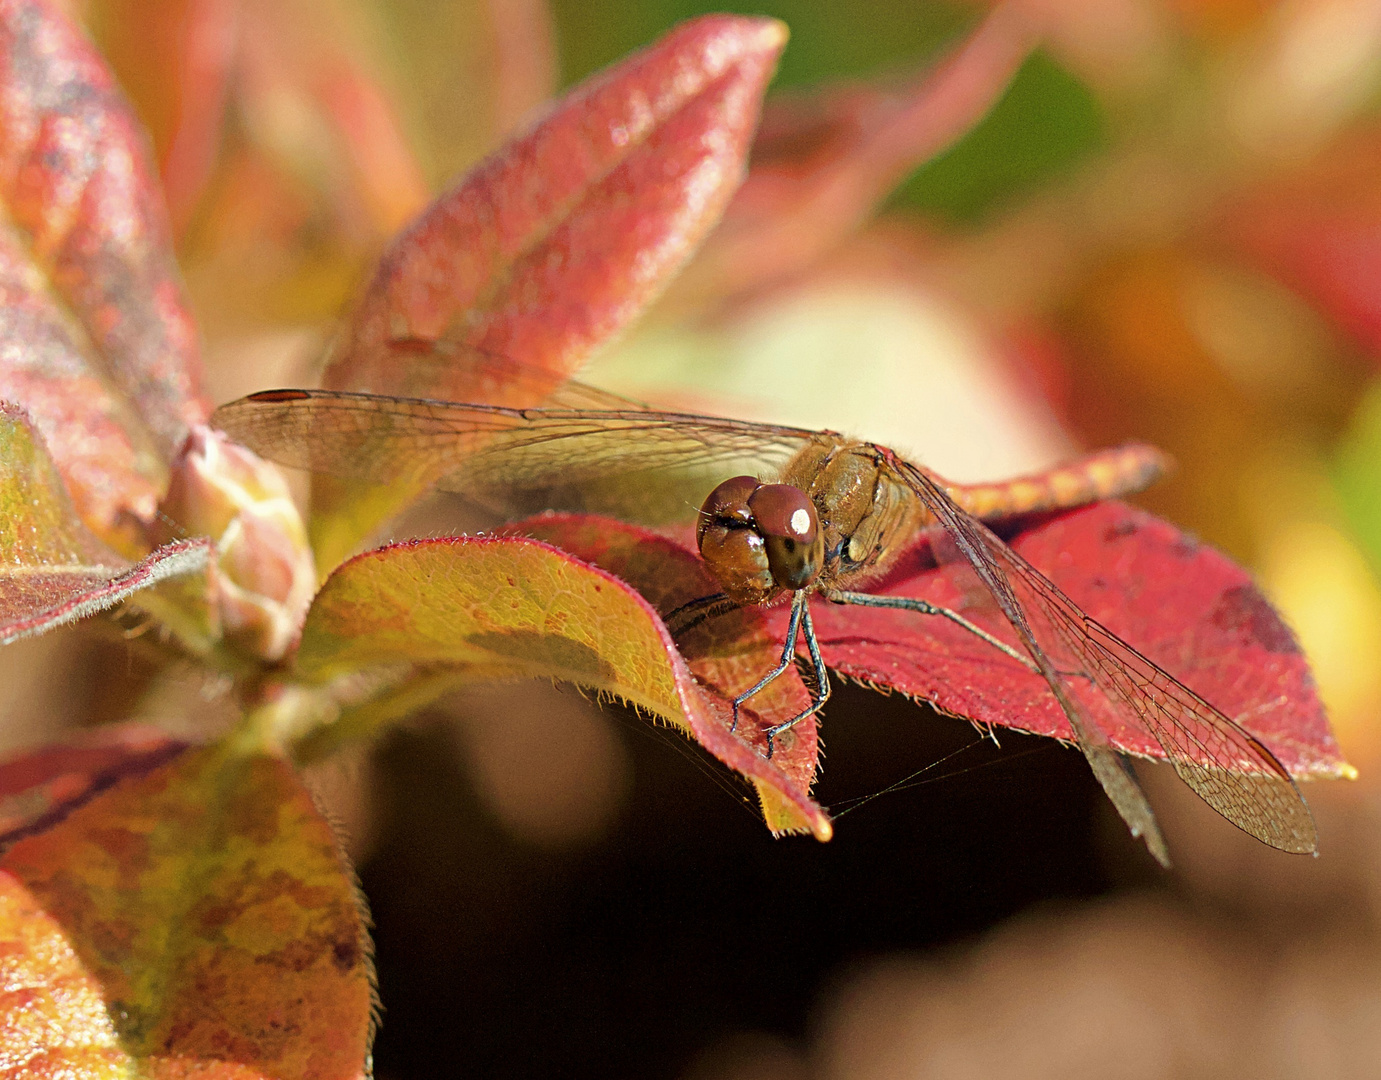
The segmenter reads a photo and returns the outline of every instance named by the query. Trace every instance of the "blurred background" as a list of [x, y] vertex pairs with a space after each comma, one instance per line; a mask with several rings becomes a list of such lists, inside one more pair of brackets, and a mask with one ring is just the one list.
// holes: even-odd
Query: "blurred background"
[[[678, 735], [559, 686], [476, 687], [312, 779], [346, 831], [374, 914], [383, 1023], [375, 1050], [378, 1077], [675, 1077], [711, 1080], [1058, 1077], [1357, 1077], [1381, 1075], [1381, 254], [1381, 3], [1374, 0], [1023, 0], [992, 6], [912, 0], [776, 0], [735, 9], [781, 17], [792, 31], [745, 191], [699, 257], [637, 329], [592, 362], [588, 380], [656, 402], [841, 429], [896, 446], [955, 479], [995, 478], [1045, 466], [1082, 449], [1138, 438], [1170, 451], [1180, 470], [1139, 501], [1249, 566], [1301, 639], [1358, 781], [1308, 785], [1321, 836], [1318, 860], [1281, 855], [1236, 832], [1157, 768], [1142, 769], [1178, 865], [1166, 875], [1125, 832], [1077, 753], [1031, 736], [980, 741], [968, 724], [902, 700], [847, 687], [829, 705], [819, 801], [841, 815], [832, 843], [770, 839], [744, 786]], [[393, 232], [554, 93], [714, 4], [660, 0], [72, 0], [151, 129], [218, 402], [264, 386], [308, 383], [338, 315]], [[67, 726], [127, 715], [201, 732], [216, 721], [209, 688], [150, 670], [109, 634], [77, 629], [5, 649], [0, 729], [11, 747]], [[926, 94], [926, 72], [950, 54], [968, 94]]]

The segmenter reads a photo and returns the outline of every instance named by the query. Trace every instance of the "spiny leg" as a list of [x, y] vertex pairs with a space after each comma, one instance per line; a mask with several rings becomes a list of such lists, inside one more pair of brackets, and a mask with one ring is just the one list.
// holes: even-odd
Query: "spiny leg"
[[785, 643], [779, 664], [750, 689], [736, 696], [732, 701], [733, 713], [731, 731], [736, 730], [741, 705], [783, 674], [793, 662], [803, 616], [806, 609], [806, 593], [803, 589], [793, 595], [791, 612]]
[[1037, 674], [1039, 670], [1032, 660], [953, 610], [938, 606], [917, 598], [885, 596], [866, 593], [831, 590], [823, 594], [827, 600], [835, 603], [879, 608], [898, 609], [947, 618]]
[[802, 629], [815, 673], [817, 685], [817, 692], [811, 705], [805, 710], [787, 721], [768, 729], [766, 733], [767, 743], [767, 758], [771, 759], [774, 749], [774, 740], [779, 734], [792, 728], [807, 717], [818, 713], [830, 697], [832, 689], [827, 670], [820, 653], [808, 605], [803, 603]]

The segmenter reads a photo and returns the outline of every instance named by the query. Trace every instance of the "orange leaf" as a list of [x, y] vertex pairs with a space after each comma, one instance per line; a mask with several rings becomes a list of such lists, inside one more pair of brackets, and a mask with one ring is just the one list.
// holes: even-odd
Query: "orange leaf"
[[140, 1075], [332, 1080], [361, 1077], [369, 1040], [371, 997], [367, 944], [350, 874], [331, 831], [291, 768], [278, 759], [223, 749], [194, 751], [152, 773], [123, 781], [47, 832], [19, 841], [0, 862], [0, 991], [8, 999], [0, 1010], [0, 1040], [10, 1061], [25, 1063], [27, 1076], [69, 1076], [71, 1068], [139, 1071]]
[[447, 670], [472, 680], [535, 677], [563, 679], [621, 698], [679, 726], [718, 758], [750, 779], [759, 791], [769, 826], [777, 832], [809, 830], [823, 840], [831, 834], [829, 819], [808, 795], [816, 757], [813, 727], [795, 743], [802, 749], [767, 760], [751, 739], [756, 730], [745, 724], [736, 735], [729, 731], [728, 702], [698, 686], [654, 609], [623, 581], [540, 542], [518, 538], [458, 537], [390, 545], [356, 557], [334, 571], [309, 609], [296, 662], [299, 676], [323, 682], [342, 675], [415, 665], [425, 680]]
[[87, 40], [50, 4], [32, 0], [0, 0], [0, 200], [14, 229], [0, 241], [0, 283], [4, 286], [7, 316], [0, 328], [0, 396], [23, 403], [47, 440], [84, 519], [103, 536], [113, 535], [123, 513], [146, 523], [152, 516], [163, 465], [178, 448], [188, 424], [204, 420], [209, 409], [201, 396], [195, 334], [169, 247], [167, 223], [142, 133], [104, 65]]
[[219, 149], [229, 88], [239, 2], [233, 0], [102, 0], [88, 7], [86, 17], [103, 52], [149, 130], [160, 164], [164, 190], [177, 233], [181, 235], [210, 177]]
[[28, 834], [52, 827], [70, 812], [126, 777], [144, 774], [184, 752], [187, 744], [175, 741], [156, 728], [147, 725], [130, 723], [100, 727], [79, 733], [67, 741], [46, 746], [0, 763], [0, 845], [6, 845]]

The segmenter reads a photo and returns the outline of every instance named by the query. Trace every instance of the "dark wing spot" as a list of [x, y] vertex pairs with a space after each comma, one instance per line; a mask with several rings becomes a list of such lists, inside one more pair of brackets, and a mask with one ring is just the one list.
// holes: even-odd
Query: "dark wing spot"
[[247, 400], [258, 402], [265, 402], [272, 403], [296, 401], [309, 399], [312, 395], [301, 389], [276, 389], [257, 392], [248, 396]]

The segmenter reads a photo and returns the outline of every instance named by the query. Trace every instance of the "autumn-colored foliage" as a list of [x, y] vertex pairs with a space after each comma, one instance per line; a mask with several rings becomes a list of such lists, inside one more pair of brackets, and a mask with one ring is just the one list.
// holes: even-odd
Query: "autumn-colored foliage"
[[[473, 142], [499, 146], [421, 208], [426, 185], [394, 100], [344, 29], [316, 35], [313, 3], [93, 1], [86, 15], [152, 123], [152, 148], [97, 48], [53, 0], [0, 0], [0, 196], [9, 226], [0, 240], [0, 642], [37, 635], [110, 609], [161, 668], [197, 665], [238, 715], [227, 731], [168, 734], [116, 723], [0, 765], [0, 1058], [27, 1074], [344, 1078], [364, 1075], [375, 1018], [367, 927], [347, 858], [299, 769], [381, 732], [459, 685], [524, 678], [563, 679], [673, 725], [754, 786], [768, 828], [829, 839], [835, 825], [814, 796], [824, 720], [810, 711], [825, 688], [804, 662], [814, 644], [832, 673], [928, 702], [983, 729], [1010, 728], [1080, 745], [1129, 824], [1164, 862], [1166, 849], [1124, 756], [1167, 760], [1232, 821], [1288, 850], [1313, 850], [1313, 827], [1273, 840], [1266, 786], [1309, 822], [1293, 780], [1348, 775], [1298, 641], [1244, 569], [1169, 523], [1116, 500], [1154, 479], [1163, 459], [1140, 449], [1007, 483], [951, 485], [868, 442], [881, 476], [909, 484], [919, 527], [884, 551], [855, 553], [847, 535], [829, 557], [880, 568], [863, 584], [873, 596], [928, 602], [958, 619], [845, 604], [823, 587], [798, 657], [783, 655], [789, 606], [733, 606], [687, 623], [677, 617], [722, 589], [685, 523], [697, 504], [657, 488], [659, 468], [688, 461], [726, 478], [732, 452], [789, 463], [818, 439], [810, 431], [729, 421], [658, 411], [570, 380], [650, 308], [658, 321], [709, 319], [799, 280], [841, 250], [906, 174], [953, 146], [997, 102], [1045, 32], [1018, 4], [998, 5], [940, 62], [895, 85], [834, 87], [761, 106], [788, 33], [776, 20], [714, 14], [694, 19], [559, 97], [498, 141], [546, 88], [540, 49], [511, 62]], [[279, 391], [212, 415], [173, 234], [194, 273], [218, 282], [228, 307], [316, 308], [296, 291], [306, 277], [346, 282], [378, 246], [384, 251], [320, 355], [323, 392]], [[438, 487], [475, 497], [498, 531], [377, 543], [378, 528]], [[255, 261], [223, 223], [239, 213], [295, 238], [253, 284], [242, 280]], [[1221, 226], [1267, 264], [1294, 267], [1291, 236], [1260, 231], [1250, 216]], [[543, 21], [532, 4], [490, 12], [492, 38], [509, 46]], [[252, 409], [317, 401], [294, 447]], [[305, 522], [287, 480], [268, 459], [318, 467]], [[1344, 274], [1346, 259], [1321, 256], [1299, 270], [1304, 290]], [[1339, 301], [1338, 318], [1364, 338], [1375, 320], [1362, 304]], [[683, 523], [650, 525], [658, 489]], [[564, 482], [591, 488], [586, 513], [571, 510]], [[314, 269], [299, 261], [313, 227], [324, 240]], [[782, 677], [744, 698], [781, 657]]]

